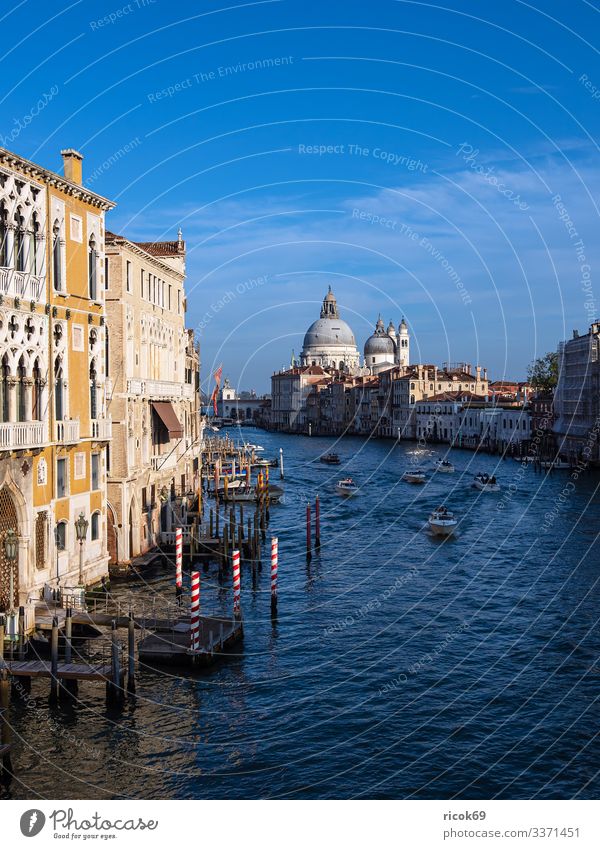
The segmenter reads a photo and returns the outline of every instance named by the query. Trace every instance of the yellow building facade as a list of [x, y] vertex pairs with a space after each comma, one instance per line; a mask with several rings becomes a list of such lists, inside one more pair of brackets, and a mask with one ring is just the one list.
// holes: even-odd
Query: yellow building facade
[[[106, 450], [112, 432], [106, 400], [106, 374], [104, 280], [105, 213], [115, 205], [82, 186], [82, 157], [75, 150], [62, 151], [64, 175], [56, 174], [0, 148], [0, 612], [24, 605], [28, 627], [32, 626], [33, 606], [47, 588], [60, 589], [97, 583], [109, 572], [106, 538]], [[3, 540], [12, 529], [18, 537], [18, 556], [13, 560]], [[75, 522], [82, 513], [88, 525], [82, 546], [77, 538]]]

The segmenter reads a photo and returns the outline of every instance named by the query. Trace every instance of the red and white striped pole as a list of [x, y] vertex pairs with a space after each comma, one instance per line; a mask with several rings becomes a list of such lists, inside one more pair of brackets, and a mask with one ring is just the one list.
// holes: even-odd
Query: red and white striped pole
[[182, 560], [183, 540], [182, 527], [177, 527], [175, 531], [175, 557], [176, 579], [176, 589], [181, 592], [182, 584]]
[[233, 608], [234, 616], [239, 616], [240, 612], [240, 599], [241, 591], [240, 568], [240, 550], [233, 550]]
[[191, 646], [190, 644], [191, 651], [195, 653], [199, 651], [200, 645], [200, 572], [192, 572], [191, 577], [191, 599], [190, 616], [191, 622], [190, 629]]
[[277, 606], [277, 583], [278, 561], [278, 537], [272, 537], [271, 540], [271, 609], [275, 610]]

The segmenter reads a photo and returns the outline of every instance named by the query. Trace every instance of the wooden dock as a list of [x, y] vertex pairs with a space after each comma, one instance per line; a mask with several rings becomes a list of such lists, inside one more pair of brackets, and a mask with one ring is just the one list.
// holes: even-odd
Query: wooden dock
[[206, 666], [212, 664], [243, 638], [243, 627], [241, 619], [223, 618], [200, 616], [200, 651], [192, 652], [190, 648], [190, 622], [182, 622], [170, 630], [155, 631], [142, 638], [138, 645], [139, 660], [151, 665], [169, 665], [178, 666], [197, 665]]
[[[80, 663], [58, 663], [56, 678], [67, 680], [81, 680], [111, 682], [112, 673], [111, 664]], [[32, 678], [53, 678], [52, 665], [50, 661], [36, 660], [30, 661], [0, 661], [0, 672], [6, 670], [10, 676]]]

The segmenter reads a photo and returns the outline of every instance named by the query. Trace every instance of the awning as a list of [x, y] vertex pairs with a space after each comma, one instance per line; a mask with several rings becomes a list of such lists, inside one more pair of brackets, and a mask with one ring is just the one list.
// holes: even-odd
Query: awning
[[169, 434], [169, 439], [179, 439], [183, 437], [183, 429], [170, 402], [151, 402], [152, 407], [165, 426]]

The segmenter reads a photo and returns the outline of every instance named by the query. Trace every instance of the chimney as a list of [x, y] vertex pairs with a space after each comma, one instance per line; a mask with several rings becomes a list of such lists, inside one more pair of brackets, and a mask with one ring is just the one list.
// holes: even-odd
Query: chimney
[[82, 162], [83, 156], [77, 151], [73, 149], [66, 149], [61, 151], [61, 156], [63, 157], [64, 173], [65, 178], [69, 181], [81, 185], [82, 183]]
[[479, 383], [481, 378], [481, 368], [478, 364], [478, 366], [476, 366], [476, 379], [477, 383]]
[[483, 371], [483, 380], [487, 380], [487, 368], [484, 368]]

